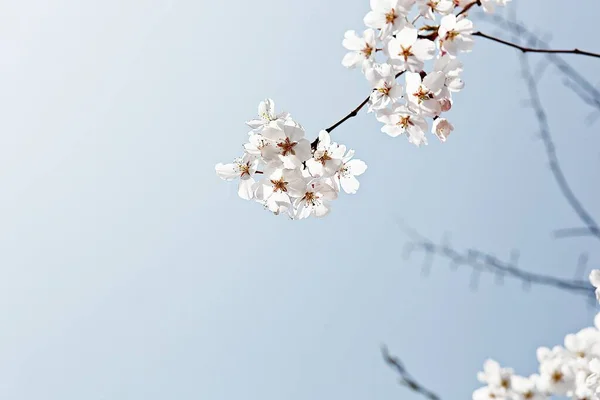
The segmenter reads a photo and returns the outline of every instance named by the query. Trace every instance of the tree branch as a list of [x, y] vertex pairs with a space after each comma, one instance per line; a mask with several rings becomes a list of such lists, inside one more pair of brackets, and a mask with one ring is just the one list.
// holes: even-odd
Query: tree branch
[[[585, 102], [600, 110], [600, 91], [587, 79], [568, 63], [556, 54], [548, 53], [544, 55], [548, 61], [557, 67], [557, 69], [569, 80], [567, 86], [577, 94]], [[483, 20], [492, 23], [501, 28], [515, 33], [518, 37], [522, 38], [532, 46], [543, 46], [548, 47], [548, 44], [543, 41], [536, 35], [530, 31], [520, 22], [510, 21], [498, 14], [489, 15], [484, 13], [479, 15]], [[580, 89], [575, 91], [574, 87]]]
[[567, 201], [570, 206], [590, 232], [590, 234], [600, 240], [600, 228], [594, 219], [585, 208], [573, 192], [563, 172], [558, 159], [555, 146], [550, 131], [547, 115], [543, 107], [536, 82], [528, 63], [526, 54], [520, 54], [520, 58], [523, 76], [526, 82], [529, 93], [530, 101], [535, 113], [536, 118], [539, 126], [541, 138], [544, 144], [551, 172], [563, 196]]
[[417, 382], [408, 372], [403, 364], [398, 358], [391, 355], [388, 351], [387, 347], [384, 345], [381, 350], [382, 351], [382, 355], [386, 363], [397, 372], [400, 376], [400, 383], [408, 388], [413, 391], [420, 394], [426, 398], [430, 400], [440, 400], [440, 397], [434, 393]]
[[588, 56], [598, 58], [600, 58], [600, 54], [581, 50], [576, 48], [571, 50], [553, 49], [538, 49], [534, 48], [526, 47], [486, 34], [482, 32], [478, 31], [473, 33], [472, 35], [482, 37], [495, 42], [517, 49], [525, 53], [541, 53], [564, 54], [572, 54]]
[[[473, 268], [472, 287], [476, 287], [477, 281], [482, 273], [495, 274], [499, 279], [508, 276], [521, 281], [526, 288], [536, 285], [553, 287], [564, 291], [585, 296], [589, 299], [595, 299], [593, 288], [588, 280], [578, 279], [564, 279], [548, 275], [539, 274], [526, 271], [518, 267], [518, 254], [514, 253], [509, 261], [503, 261], [490, 254], [473, 249], [469, 249], [464, 252], [460, 252], [448, 244], [438, 244], [423, 236], [413, 229], [400, 222], [401, 229], [412, 241], [405, 247], [405, 259], [415, 250], [423, 251], [428, 257], [427, 261], [433, 263], [433, 256], [438, 255], [450, 260], [451, 264], [457, 267], [463, 265]], [[580, 257], [584, 265], [579, 265], [578, 271], [582, 270], [585, 266], [586, 257]]]
[[466, 13], [474, 6], [477, 5], [477, 6], [481, 6], [481, 1], [479, 0], [477, 0], [472, 2], [467, 5], [456, 15], [457, 17]]
[[342, 124], [347, 120], [356, 116], [357, 116], [358, 112], [367, 104], [370, 98], [370, 96], [369, 96], [363, 100], [358, 106], [343, 118], [330, 127], [325, 130], [329, 133]]
[[[340, 120], [325, 130], [329, 133], [345, 122], [349, 119], [357, 116], [359, 111], [367, 104], [370, 98], [370, 95], [362, 101], [359, 105], [344, 117]], [[317, 147], [319, 139], [318, 140], [318, 136], [311, 144], [313, 151]], [[396, 74], [395, 77], [396, 79], [402, 75], [403, 75], [405, 71], [403, 71]]]
[[594, 233], [590, 231], [590, 229], [586, 227], [579, 228], [567, 228], [558, 230], [554, 232], [554, 238], [568, 238], [577, 237], [594, 236]]

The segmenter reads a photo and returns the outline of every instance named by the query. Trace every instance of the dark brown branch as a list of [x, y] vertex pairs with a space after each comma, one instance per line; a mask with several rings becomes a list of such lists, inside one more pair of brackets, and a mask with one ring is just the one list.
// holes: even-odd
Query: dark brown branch
[[[345, 122], [349, 119], [357, 116], [359, 111], [367, 104], [370, 98], [370, 95], [362, 101], [359, 105], [348, 114], [340, 120], [325, 130], [329, 133]], [[318, 140], [318, 136], [311, 144], [313, 151], [317, 147], [319, 139]], [[395, 79], [402, 75], [405, 71], [403, 71], [396, 74]]]
[[386, 363], [397, 372], [400, 376], [400, 383], [408, 388], [413, 391], [420, 394], [426, 398], [430, 400], [440, 400], [439, 396], [423, 386], [419, 383], [410, 375], [401, 361], [396, 357], [390, 355], [386, 346], [382, 346], [382, 355]]
[[474, 33], [471, 35], [482, 37], [501, 44], [517, 49], [525, 53], [540, 53], [563, 54], [572, 54], [588, 56], [598, 58], [600, 58], [600, 54], [581, 50], [579, 49], [566, 50], [556, 49], [539, 49], [527, 47], [522, 46], [499, 38], [485, 34], [485, 33], [479, 31]]
[[357, 116], [358, 112], [367, 104], [371, 96], [367, 96], [358, 106], [343, 118], [330, 127], [325, 130], [329, 133], [342, 124], [347, 120], [356, 116]]
[[[556, 54], [548, 53], [544, 55], [548, 61], [557, 67], [557, 68], [567, 79], [566, 86], [573, 91], [585, 102], [600, 110], [600, 91], [587, 79], [572, 66]], [[501, 28], [512, 32], [527, 42], [531, 46], [539, 47], [540, 46], [549, 47], [547, 43], [542, 40], [536, 35], [527, 29], [523, 23], [514, 21], [510, 21], [498, 14], [491, 15], [483, 13], [478, 16], [485, 21], [492, 23]]]
[[480, 0], [477, 0], [472, 2], [467, 5], [456, 15], [457, 17], [468, 12], [473, 6], [478, 5], [476, 6], [481, 6], [481, 4]]

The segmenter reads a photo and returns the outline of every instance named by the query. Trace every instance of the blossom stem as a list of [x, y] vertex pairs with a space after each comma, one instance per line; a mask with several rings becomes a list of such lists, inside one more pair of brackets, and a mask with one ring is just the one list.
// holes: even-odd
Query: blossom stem
[[[340, 120], [325, 130], [329, 133], [335, 129], [349, 119], [357, 116], [359, 111], [367, 104], [370, 98], [370, 95], [362, 101], [359, 105], [348, 114]], [[319, 139], [317, 137], [311, 144], [311, 148], [315, 149], [318, 143]], [[403, 71], [396, 74], [395, 79], [402, 75], [405, 71]]]
[[487, 39], [519, 50], [525, 53], [531, 52], [532, 53], [544, 53], [567, 54], [574, 54], [600, 58], [600, 53], [595, 53], [581, 50], [576, 48], [571, 50], [557, 49], [538, 49], [521, 46], [517, 44], [492, 36], [486, 34], [478, 31], [473, 33], [472, 35], [482, 37]]
[[475, 0], [477, 1], [474, 1], [465, 6], [457, 15], [457, 17], [469, 11], [472, 7], [476, 5], [481, 6], [481, 4], [480, 0]]

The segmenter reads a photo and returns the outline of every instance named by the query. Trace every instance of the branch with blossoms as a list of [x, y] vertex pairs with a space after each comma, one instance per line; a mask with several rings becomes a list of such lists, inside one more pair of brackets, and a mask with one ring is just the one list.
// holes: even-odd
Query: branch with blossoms
[[[564, 339], [564, 346], [557, 345], [551, 348], [541, 346], [537, 350], [537, 358], [539, 365], [537, 373], [526, 376], [516, 375], [511, 368], [502, 367], [492, 359], [485, 360], [483, 371], [478, 373], [478, 380], [486, 385], [474, 391], [472, 398], [478, 400], [504, 399], [509, 400], [546, 400], [553, 396], [567, 396], [575, 400], [598, 400], [600, 396], [600, 313], [595, 316], [593, 327], [586, 327], [575, 333], [567, 334]], [[600, 270], [593, 270], [589, 277], [589, 281], [596, 289], [596, 298], [600, 302]]]
[[[598, 400], [600, 396], [600, 312], [594, 319], [594, 326], [584, 328], [575, 333], [567, 334], [564, 339], [563, 346], [558, 345], [551, 348], [540, 346], [536, 353], [539, 364], [537, 372], [528, 376], [517, 375], [512, 368], [503, 367], [493, 359], [488, 359], [484, 362], [483, 371], [477, 373], [477, 380], [486, 385], [474, 390], [472, 400], [547, 400], [554, 396], [567, 396], [575, 400]], [[401, 384], [430, 400], [441, 400], [438, 396], [412, 378], [401, 361], [396, 357], [390, 355], [385, 347], [382, 350], [385, 362], [397, 371]], [[600, 302], [600, 270], [593, 270], [588, 279], [596, 288], [596, 295]]]
[[[360, 37], [354, 30], [346, 31], [342, 44], [350, 52], [342, 59], [342, 65], [348, 68], [360, 68], [372, 88], [370, 95], [347, 115], [327, 129], [321, 131], [311, 144], [305, 137], [304, 128], [287, 113], [275, 114], [273, 101], [269, 99], [259, 104], [259, 118], [248, 122], [251, 129], [244, 155], [231, 164], [216, 164], [217, 175], [225, 180], [239, 179], [238, 195], [244, 199], [254, 200], [276, 215], [286, 215], [293, 219], [302, 219], [312, 216], [321, 217], [329, 213], [331, 201], [336, 199], [341, 190], [351, 194], [356, 193], [359, 183], [356, 177], [364, 173], [368, 167], [363, 161], [352, 159], [355, 152], [331, 140], [330, 132], [357, 115], [365, 106], [383, 126], [381, 131], [392, 137], [406, 136], [409, 142], [417, 146], [426, 145], [428, 141], [426, 133], [430, 130], [443, 143], [455, 128], [443, 115], [453, 107], [453, 94], [462, 90], [465, 84], [460, 77], [464, 67], [458, 56], [472, 50], [475, 37], [480, 37], [527, 52], [550, 53], [568, 53], [596, 57], [600, 55], [579, 49], [561, 50], [526, 48], [481, 32], [475, 32], [473, 22], [467, 18], [468, 11], [477, 5], [490, 14], [497, 5], [505, 5], [509, 0], [370, 0], [371, 9], [363, 19], [367, 28]], [[397, 80], [402, 74], [404, 79], [404, 85]]]

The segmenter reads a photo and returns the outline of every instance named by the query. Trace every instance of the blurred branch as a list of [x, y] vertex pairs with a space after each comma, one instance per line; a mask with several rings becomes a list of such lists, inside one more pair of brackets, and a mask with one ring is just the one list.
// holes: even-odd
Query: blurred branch
[[558, 230], [553, 233], [556, 238], [568, 238], [579, 237], [594, 236], [594, 232], [590, 231], [590, 229], [586, 227], [580, 228], [567, 228]]
[[539, 133], [544, 144], [551, 172], [563, 196], [585, 226], [589, 232], [589, 235], [595, 237], [600, 240], [600, 229], [595, 220], [584, 207], [572, 190], [563, 172], [558, 159], [555, 146], [550, 132], [550, 128], [547, 115], [544, 108], [539, 93], [537, 83], [531, 71], [526, 54], [519, 54], [522, 72], [529, 93], [530, 103], [534, 111], [539, 127]]
[[384, 345], [382, 348], [382, 355], [386, 363], [392, 368], [399, 374], [399, 382], [403, 385], [407, 387], [411, 390], [421, 395], [430, 400], [440, 400], [439, 396], [423, 386], [419, 383], [409, 374], [404, 365], [397, 357], [390, 355], [386, 346]]
[[588, 56], [598, 58], [600, 58], [600, 54], [581, 50], [576, 48], [568, 50], [558, 49], [544, 49], [528, 47], [523, 46], [486, 34], [479, 31], [472, 34], [474, 36], [482, 37], [495, 42], [517, 49], [524, 53], [532, 52], [533, 53], [541, 53], [564, 54], [572, 54]]
[[[408, 235], [411, 240], [405, 247], [405, 258], [410, 257], [411, 253], [416, 250], [424, 252], [426, 257], [424, 268], [429, 268], [433, 260], [433, 256], [442, 256], [449, 260], [454, 267], [462, 265], [469, 266], [473, 271], [471, 286], [475, 288], [482, 273], [495, 274], [499, 284], [503, 281], [504, 276], [508, 276], [522, 282], [525, 288], [535, 285], [552, 287], [575, 294], [583, 295], [591, 299], [595, 297], [592, 285], [587, 280], [579, 279], [564, 279], [547, 275], [534, 273], [523, 270], [518, 267], [518, 253], [513, 252], [509, 261], [503, 261], [492, 255], [478, 250], [470, 249], [463, 252], [458, 251], [447, 243], [442, 244], [436, 243], [420, 234], [412, 228], [400, 223], [402, 230]], [[588, 258], [582, 255], [578, 268], [578, 273], [583, 273]]]
[[[600, 91], [587, 79], [578, 72], [575, 68], [565, 61], [557, 54], [548, 53], [544, 57], [559, 70], [566, 77], [565, 85], [577, 95], [586, 103], [600, 111]], [[481, 13], [477, 16], [482, 20], [493, 24], [505, 31], [511, 32], [526, 42], [529, 46], [544, 47], [549, 47], [549, 45], [526, 27], [522, 22], [516, 21], [511, 21], [498, 14], [489, 14]]]

